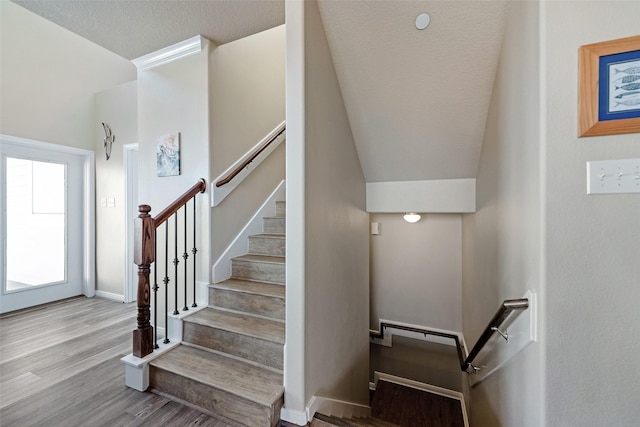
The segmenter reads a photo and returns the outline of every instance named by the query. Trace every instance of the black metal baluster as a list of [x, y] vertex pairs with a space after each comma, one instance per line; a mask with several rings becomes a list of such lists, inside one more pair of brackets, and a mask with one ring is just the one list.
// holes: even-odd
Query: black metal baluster
[[[192, 251], [193, 255], [193, 302], [192, 307], [197, 307], [196, 300], [196, 255], [197, 251], [196, 244], [196, 198], [194, 195], [193, 200], [193, 247]], [[185, 213], [186, 215], [186, 210]], [[185, 285], [186, 287], [186, 282]]]
[[178, 306], [178, 266], [179, 262], [178, 255], [178, 247], [177, 243], [178, 235], [178, 229], [177, 225], [178, 221], [177, 211], [174, 215], [174, 258], [173, 262], [174, 266], [174, 276], [175, 280], [174, 293], [174, 310], [173, 315], [179, 315]]
[[157, 319], [157, 292], [159, 288], [157, 281], [157, 239], [156, 241], [157, 233], [157, 229], [154, 229], [154, 261], [154, 278], [154, 284], [153, 288], [154, 296], [154, 349], [158, 349], [159, 347], [157, 343], [158, 340], [157, 335], [158, 328]]
[[165, 224], [165, 275], [163, 281], [165, 285], [165, 340], [162, 342], [166, 344], [170, 342], [168, 335], [168, 285], [169, 281], [168, 272], [168, 220]]
[[183, 311], [188, 311], [189, 309], [187, 303], [187, 288], [188, 290], [187, 281], [187, 271], [188, 269], [187, 260], [189, 256], [187, 250], [187, 203], [185, 203], [184, 208], [184, 251], [183, 255], [184, 263], [184, 304]]

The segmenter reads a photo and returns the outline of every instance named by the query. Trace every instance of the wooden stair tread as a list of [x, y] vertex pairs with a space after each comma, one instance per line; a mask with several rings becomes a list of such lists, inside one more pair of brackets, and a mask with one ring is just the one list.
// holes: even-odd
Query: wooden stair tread
[[168, 371], [200, 383], [224, 390], [234, 395], [268, 407], [272, 406], [284, 394], [284, 388], [282, 384], [282, 375], [271, 371], [254, 366], [236, 359], [226, 357], [219, 354], [186, 345], [181, 345], [150, 362], [151, 366]]
[[283, 322], [238, 313], [219, 310], [212, 308], [207, 308], [185, 318], [185, 322], [193, 323], [218, 329], [222, 329], [239, 334], [267, 340], [281, 344], [285, 343], [285, 326]]
[[287, 258], [283, 257], [253, 254], [248, 254], [235, 257], [232, 259], [234, 260], [252, 262], [257, 262], [277, 264], [285, 264]]
[[265, 296], [281, 298], [285, 299], [286, 290], [284, 285], [272, 283], [246, 280], [232, 278], [209, 286], [210, 288], [228, 290], [252, 294], [264, 295]]

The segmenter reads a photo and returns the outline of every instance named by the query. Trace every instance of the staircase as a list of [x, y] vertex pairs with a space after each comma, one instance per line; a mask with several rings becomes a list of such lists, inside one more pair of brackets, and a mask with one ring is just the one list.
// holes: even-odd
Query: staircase
[[385, 427], [468, 427], [463, 405], [461, 401], [444, 395], [419, 389], [396, 383], [378, 380], [376, 389], [371, 400], [371, 417], [365, 418], [346, 418], [330, 417], [317, 413], [311, 423], [310, 427], [353, 427], [362, 426]]
[[235, 425], [273, 427], [279, 424], [280, 410], [284, 402], [283, 371], [283, 350], [285, 338], [285, 202], [277, 202], [275, 216], [263, 218], [263, 234], [250, 236], [248, 254], [232, 259], [232, 278], [209, 286], [209, 304], [207, 308], [185, 318], [183, 325], [183, 340], [180, 346], [150, 362], [149, 379], [151, 390], [197, 407]]

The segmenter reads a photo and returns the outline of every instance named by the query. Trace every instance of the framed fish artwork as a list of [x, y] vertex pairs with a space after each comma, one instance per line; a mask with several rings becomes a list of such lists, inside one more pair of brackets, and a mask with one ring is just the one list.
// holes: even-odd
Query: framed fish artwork
[[640, 132], [640, 35], [582, 46], [579, 50], [579, 114], [578, 137], [609, 135]]

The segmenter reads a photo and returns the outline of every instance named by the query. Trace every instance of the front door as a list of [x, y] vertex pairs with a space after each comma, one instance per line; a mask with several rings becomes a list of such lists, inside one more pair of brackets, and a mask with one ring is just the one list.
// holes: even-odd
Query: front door
[[11, 144], [2, 144], [1, 150], [2, 184], [0, 191], [2, 206], [0, 226], [2, 230], [2, 260], [3, 270], [1, 276], [0, 312], [7, 312], [82, 294], [84, 261], [83, 241], [84, 219], [83, 201], [85, 188], [82, 156], [66, 152]]

